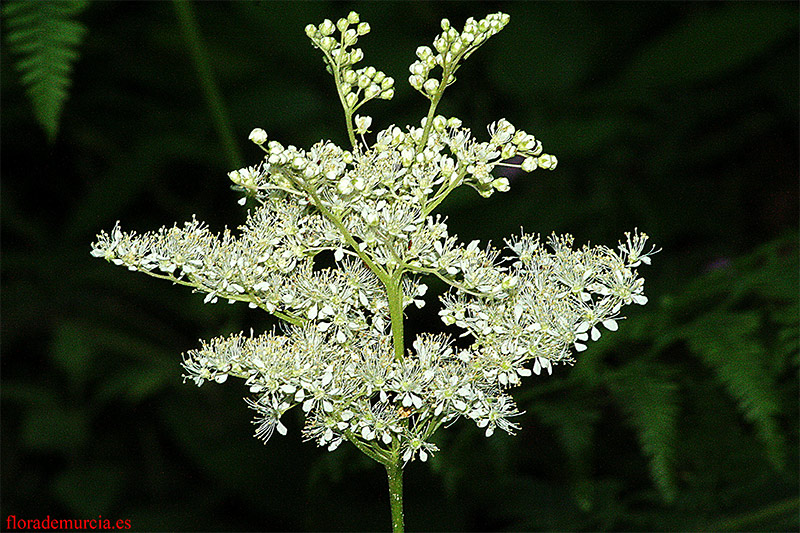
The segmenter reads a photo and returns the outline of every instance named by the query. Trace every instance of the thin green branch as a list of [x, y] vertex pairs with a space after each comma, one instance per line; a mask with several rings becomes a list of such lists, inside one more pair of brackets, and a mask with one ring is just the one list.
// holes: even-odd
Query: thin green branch
[[341, 219], [332, 213], [322, 202], [315, 190], [303, 187], [306, 191], [325, 217], [334, 224], [341, 233], [347, 242], [364, 262], [376, 275], [385, 285], [389, 282], [390, 277], [386, 270], [372, 260], [368, 255], [361, 251], [358, 244], [345, 226]]
[[[302, 325], [305, 321], [299, 317], [290, 313], [286, 313], [276, 310], [270, 311], [264, 303], [254, 295], [250, 294], [224, 293], [217, 293], [219, 298], [244, 302], [252, 303], [271, 314], [294, 325]], [[168, 274], [162, 274], [144, 269], [136, 269], [139, 271], [156, 278], [171, 281], [174, 283], [202, 290], [206, 288], [201, 283], [194, 281], [187, 281]], [[205, 292], [211, 292], [206, 289]]]
[[461, 185], [463, 179], [467, 172], [465, 167], [463, 168], [455, 179], [446, 184], [442, 184], [440, 188], [435, 194], [432, 201], [423, 208], [423, 216], [427, 216], [447, 198], [454, 189]]
[[391, 462], [392, 458], [388, 451], [375, 446], [369, 446], [360, 439], [351, 430], [345, 430], [344, 434], [348, 441], [358, 448], [360, 451], [378, 463], [386, 465]]
[[[339, 98], [345, 115], [345, 120], [349, 139], [355, 151], [357, 144], [353, 127], [352, 117], [354, 110], [350, 108], [342, 91], [339, 65], [337, 60], [333, 58], [328, 51], [322, 50], [330, 66], [337, 92]], [[343, 34], [340, 38], [340, 46], [344, 47]]]

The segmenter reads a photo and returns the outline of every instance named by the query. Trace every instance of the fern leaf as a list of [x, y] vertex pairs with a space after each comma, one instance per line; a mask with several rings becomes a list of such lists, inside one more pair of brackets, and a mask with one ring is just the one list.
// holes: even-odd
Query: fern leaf
[[729, 392], [737, 401], [746, 419], [753, 424], [760, 438], [766, 447], [768, 456], [774, 465], [779, 468], [785, 465], [786, 444], [775, 416], [779, 415], [780, 407], [773, 383], [768, 371], [767, 360], [768, 355], [757, 337], [760, 326], [758, 311], [744, 312], [711, 312], [700, 318], [685, 333], [691, 350], [700, 355], [706, 364], [714, 370]]
[[679, 406], [678, 401], [678, 385], [666, 377], [666, 372], [660, 370], [660, 366], [651, 362], [636, 362], [627, 365], [612, 373], [607, 378], [607, 387], [637, 433], [642, 449], [648, 457], [651, 475], [664, 499], [668, 501], [673, 501], [677, 494], [677, 488], [674, 471]]
[[599, 409], [591, 405], [588, 395], [575, 391], [569, 395], [554, 401], [540, 399], [525, 407], [534, 413], [542, 423], [554, 429], [560, 441], [573, 473], [578, 477], [586, 476], [593, 443], [594, 431], [596, 425], [600, 418]]
[[25, 87], [37, 120], [51, 142], [56, 136], [64, 103], [67, 99], [73, 64], [78, 57], [78, 48], [86, 32], [86, 27], [72, 18], [84, 10], [88, 2], [84, 0], [54, 1], [24, 1], [5, 2], [2, 12], [6, 25], [5, 41], [9, 48], [18, 58], [15, 66], [21, 75], [20, 81]]

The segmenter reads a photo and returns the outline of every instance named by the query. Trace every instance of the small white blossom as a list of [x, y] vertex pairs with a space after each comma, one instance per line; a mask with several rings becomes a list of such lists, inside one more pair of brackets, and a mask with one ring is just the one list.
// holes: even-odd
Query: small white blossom
[[254, 128], [251, 132], [248, 139], [258, 145], [264, 144], [267, 140], [267, 133], [263, 129], [259, 128]]

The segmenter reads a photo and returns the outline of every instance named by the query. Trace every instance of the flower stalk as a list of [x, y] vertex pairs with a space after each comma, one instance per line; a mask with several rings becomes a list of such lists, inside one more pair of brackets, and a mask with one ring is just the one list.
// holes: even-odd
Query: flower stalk
[[395, 457], [393, 462], [385, 465], [388, 480], [392, 529], [393, 533], [404, 533], [403, 490], [403, 469], [400, 463], [399, 457]]

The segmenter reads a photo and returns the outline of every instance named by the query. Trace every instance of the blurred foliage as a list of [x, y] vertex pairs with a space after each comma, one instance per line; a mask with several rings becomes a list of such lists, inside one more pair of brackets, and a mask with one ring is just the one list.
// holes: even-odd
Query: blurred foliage
[[78, 57], [77, 48], [83, 38], [87, 28], [72, 18], [86, 8], [88, 2], [84, 0], [24, 2], [7, 2], [3, 5], [2, 12], [6, 27], [5, 41], [15, 54], [20, 56], [16, 66], [20, 73], [20, 81], [26, 86], [36, 118], [51, 141], [55, 138], [62, 109], [71, 80], [72, 64]]
[[[224, 109], [246, 161], [260, 157], [245, 137], [256, 125], [283, 141], [306, 146], [320, 139], [347, 140], [331, 83], [302, 29], [306, 24], [358, 10], [374, 31], [364, 42], [366, 60], [399, 79], [396, 100], [369, 108], [377, 128], [419, 121], [427, 108], [403, 81], [417, 45], [430, 42], [443, 16], [455, 22], [502, 9], [513, 17], [509, 26], [464, 65], [442, 111], [462, 118], [477, 131], [501, 116], [535, 134], [561, 160], [556, 174], [512, 180], [512, 192], [484, 201], [468, 190], [455, 195], [442, 209], [460, 237], [498, 241], [516, 231], [571, 232], [581, 241], [613, 242], [636, 225], [664, 249], [645, 272], [651, 302], [585, 352], [573, 368], [527, 381], [514, 394], [526, 411], [519, 436], [485, 439], [479, 429], [460, 423], [443, 432], [432, 465], [411, 464], [406, 471], [406, 513], [409, 530], [798, 530], [798, 6], [794, 3], [315, 3], [251, 2], [189, 4], [224, 106], [210, 106], [201, 71], [171, 3], [93, 2], [79, 15], [87, 30], [71, 76], [70, 69], [81, 33], [33, 30], [36, 25], [75, 24], [75, 10], [54, 11], [46, 19], [14, 15], [44, 3], [8, 2], [3, 6], [2, 93], [2, 357], [2, 516], [130, 517], [135, 530], [381, 530], [390, 524], [384, 474], [352, 448], [329, 453], [301, 441], [299, 417], [287, 436], [263, 444], [251, 437], [250, 415], [236, 385], [198, 388], [180, 384], [180, 354], [204, 338], [244, 329], [271, 327], [271, 319], [238, 306], [203, 306], [201, 296], [117, 270], [88, 256], [94, 234], [119, 220], [145, 231], [196, 215], [218, 229], [244, 220], [226, 179], [229, 154], [213, 113]], [[433, 303], [410, 314], [409, 333], [440, 328]], [[25, 43], [32, 61], [23, 65], [13, 42]], [[33, 113], [24, 90], [36, 86]], [[57, 142], [46, 143], [62, 116]], [[70, 81], [71, 97], [59, 113]]]

